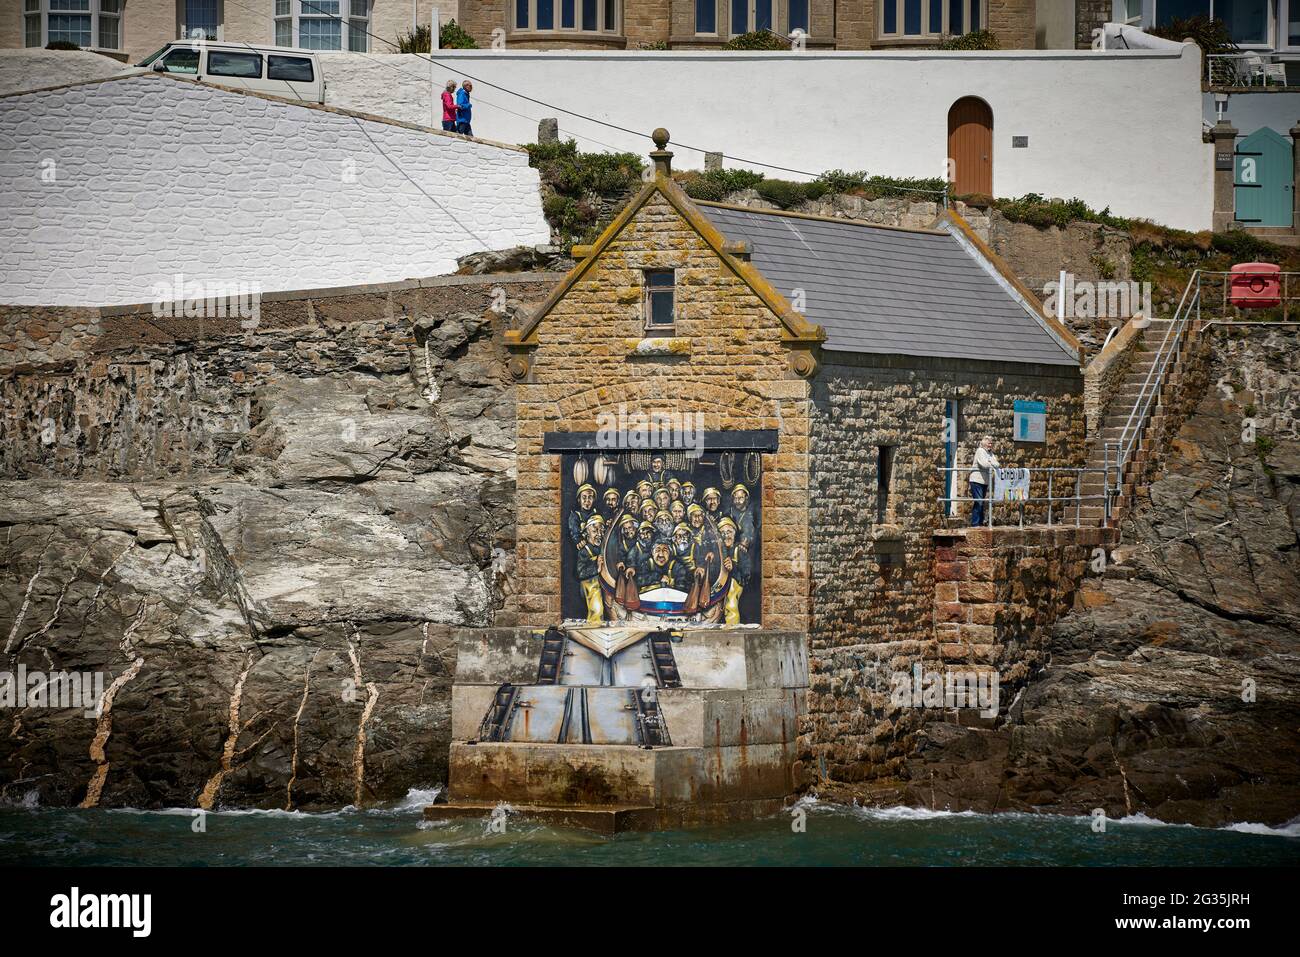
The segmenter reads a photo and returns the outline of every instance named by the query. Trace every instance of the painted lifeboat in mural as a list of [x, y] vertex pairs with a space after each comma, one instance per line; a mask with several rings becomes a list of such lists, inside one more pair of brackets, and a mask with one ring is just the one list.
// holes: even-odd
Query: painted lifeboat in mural
[[[605, 606], [614, 621], [633, 623], [655, 623], [666, 619], [702, 623], [722, 622], [731, 575], [722, 567], [720, 537], [716, 524], [707, 515], [705, 521], [705, 540], [714, 544], [704, 565], [705, 574], [702, 587], [697, 594], [662, 585], [636, 589], [634, 599], [629, 596], [626, 589], [620, 590], [617, 580], [610, 569], [618, 566], [611, 547], [614, 542], [620, 514], [609, 525], [603, 541], [600, 577]], [[674, 552], [673, 559], [680, 561], [682, 557]]]

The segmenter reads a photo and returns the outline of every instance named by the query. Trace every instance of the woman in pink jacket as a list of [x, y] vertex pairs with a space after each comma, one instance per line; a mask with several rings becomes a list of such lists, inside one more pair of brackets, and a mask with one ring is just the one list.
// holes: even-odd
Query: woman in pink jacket
[[442, 123], [442, 129], [446, 131], [455, 132], [457, 128], [457, 109], [455, 99], [456, 81], [448, 80], [441, 98], [443, 108]]

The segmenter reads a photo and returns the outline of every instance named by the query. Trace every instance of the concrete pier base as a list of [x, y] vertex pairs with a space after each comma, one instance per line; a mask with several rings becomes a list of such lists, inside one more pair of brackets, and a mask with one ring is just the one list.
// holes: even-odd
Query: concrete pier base
[[[432, 805], [425, 812], [428, 820], [487, 818], [501, 804], [531, 820], [613, 833], [750, 819], [777, 813], [800, 787], [803, 774], [795, 746], [799, 718], [806, 706], [808, 675], [805, 635], [752, 628], [687, 627], [653, 632], [656, 642], [622, 644], [608, 669], [592, 669], [590, 636], [583, 645], [532, 629], [467, 629], [459, 633], [457, 677], [454, 687], [448, 803]], [[592, 683], [592, 674], [614, 675], [607, 684]]]

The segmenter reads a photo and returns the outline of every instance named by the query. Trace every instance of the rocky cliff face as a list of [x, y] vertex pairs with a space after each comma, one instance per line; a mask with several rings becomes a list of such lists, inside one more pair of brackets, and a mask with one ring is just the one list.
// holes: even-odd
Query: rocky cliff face
[[95, 806], [242, 806], [315, 809], [373, 802], [445, 780], [454, 653], [449, 627], [489, 623], [506, 598], [513, 543], [513, 407], [504, 379], [500, 333], [517, 298], [538, 298], [553, 282], [536, 276], [455, 280], [444, 287], [266, 302], [258, 330], [121, 314], [74, 360], [11, 368], [0, 380], [9, 413], [0, 427], [5, 479], [0, 485], [0, 672], [45, 675], [63, 671], [101, 674], [106, 695], [102, 714], [44, 706], [29, 693], [25, 707], [5, 707], [0, 728], [0, 800]]
[[1103, 573], [1090, 579], [1074, 612], [1053, 626], [1047, 638], [1050, 659], [997, 727], [962, 727], [950, 717], [930, 723], [901, 780], [888, 782], [869, 797], [939, 808], [1014, 809], [1086, 814], [1101, 806], [1112, 818], [1140, 812], [1163, 820], [1209, 826], [1242, 821], [1282, 824], [1300, 814], [1300, 420], [1300, 333], [1256, 327], [1241, 333], [1212, 332], [1203, 342], [1201, 384], [1190, 415], [1168, 449], [1161, 469], [1122, 528], [1124, 541]]

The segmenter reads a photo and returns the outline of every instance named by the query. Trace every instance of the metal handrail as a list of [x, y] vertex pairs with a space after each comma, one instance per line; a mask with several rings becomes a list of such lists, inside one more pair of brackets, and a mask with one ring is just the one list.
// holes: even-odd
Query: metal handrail
[[[1205, 78], [1211, 85], [1236, 88], [1249, 88], [1257, 86], [1288, 85], [1283, 62], [1278, 52], [1261, 50], [1222, 54], [1210, 54], [1205, 56]], [[1274, 84], [1269, 81], [1279, 79], [1279, 83]], [[1283, 67], [1279, 75], [1278, 66]]]
[[1189, 280], [1176, 311], [1132, 409], [1120, 437], [1116, 462], [1116, 480], [1113, 492], [1117, 497], [1120, 493], [1125, 471], [1135, 447], [1147, 425], [1152, 404], [1157, 399], [1163, 387], [1166, 371], [1181, 346], [1182, 335], [1193, 308], [1199, 309], [1202, 270], [1196, 269]]
[[[992, 526], [993, 505], [1013, 505], [1019, 508], [1019, 525], [1024, 526], [1024, 506], [1032, 504], [1047, 504], [1047, 525], [1053, 525], [1053, 503], [1073, 503], [1075, 510], [1075, 527], [1081, 526], [1081, 510], [1084, 502], [1098, 501], [1102, 505], [1104, 520], [1110, 521], [1110, 473], [1114, 467], [1108, 460], [1104, 466], [1056, 467], [1044, 467], [1024, 466], [1032, 473], [1047, 473], [1048, 483], [1048, 496], [1031, 496], [1017, 501], [997, 501], [988, 496], [983, 499], [986, 506], [985, 525]], [[1059, 472], [1075, 474], [1074, 493], [1058, 497], [1052, 494], [1055, 476]], [[941, 515], [945, 518], [955, 517], [949, 514], [949, 506], [959, 502], [974, 502], [978, 500], [971, 496], [945, 494], [939, 497]], [[1081, 494], [1082, 481], [1085, 473], [1100, 473], [1102, 477], [1102, 489], [1100, 493]], [[974, 470], [973, 465], [937, 467], [941, 473], [954, 473], [967, 474]], [[1068, 514], [1068, 508], [1062, 508], [1062, 517]], [[1022, 466], [1000, 466], [1000, 468], [1018, 468]], [[945, 480], [944, 489], [949, 486]]]

